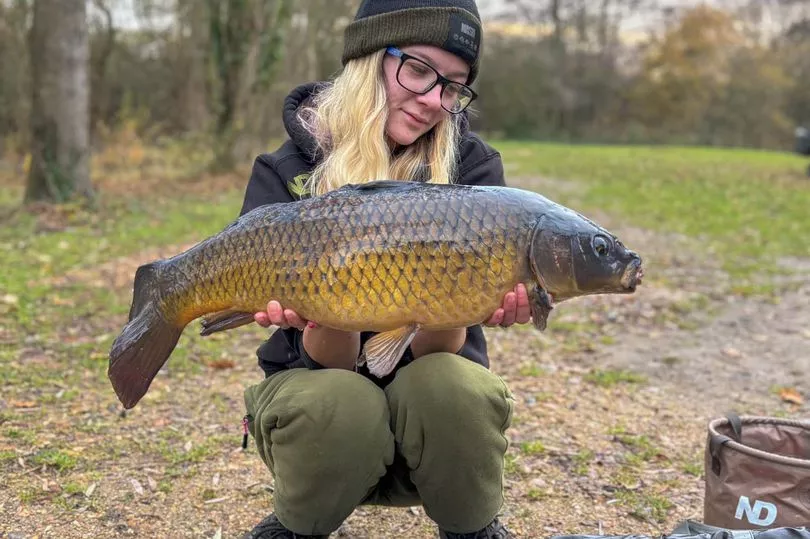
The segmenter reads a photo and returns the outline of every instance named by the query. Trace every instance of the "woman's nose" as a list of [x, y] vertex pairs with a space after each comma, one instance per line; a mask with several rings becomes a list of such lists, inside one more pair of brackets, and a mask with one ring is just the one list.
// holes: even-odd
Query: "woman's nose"
[[438, 84], [425, 94], [418, 96], [418, 100], [423, 104], [428, 107], [434, 110], [438, 110], [441, 109], [441, 102], [442, 86]]

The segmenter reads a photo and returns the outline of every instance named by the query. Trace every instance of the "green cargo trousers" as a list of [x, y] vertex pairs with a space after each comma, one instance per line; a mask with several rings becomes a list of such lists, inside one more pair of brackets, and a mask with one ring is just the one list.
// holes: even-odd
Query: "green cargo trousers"
[[298, 368], [276, 374], [245, 390], [249, 430], [255, 440], [259, 454], [275, 478], [274, 504], [276, 516], [285, 527], [298, 534], [328, 534], [337, 529], [359, 504], [398, 506], [423, 505], [428, 516], [444, 530], [465, 534], [482, 528], [493, 520], [502, 506], [504, 456], [509, 443], [504, 433], [512, 420], [513, 398], [503, 381], [484, 367], [462, 357], [444, 352], [425, 355], [399, 370], [394, 380], [383, 390], [363, 376], [350, 371], [334, 369], [312, 370]]

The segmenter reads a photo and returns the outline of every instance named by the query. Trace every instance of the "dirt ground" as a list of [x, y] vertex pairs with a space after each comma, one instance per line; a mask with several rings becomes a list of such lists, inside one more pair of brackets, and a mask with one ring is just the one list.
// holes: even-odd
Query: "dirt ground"
[[[776, 298], [756, 299], [729, 295], [730, 280], [692, 241], [636, 229], [608, 226], [646, 259], [646, 282], [633, 296], [599, 296], [558, 304], [546, 333], [529, 328], [488, 329], [492, 369], [507, 381], [517, 401], [505, 476], [506, 501], [501, 518], [519, 538], [542, 538], [564, 534], [663, 534], [685, 518], [702, 520], [703, 456], [707, 421], [731, 410], [744, 414], [806, 417], [810, 385], [810, 270], [810, 264], [793, 260], [792, 285]], [[261, 379], [253, 354], [261, 333], [252, 329], [229, 332], [219, 367], [207, 362], [197, 375], [173, 374], [171, 367], [157, 378], [148, 396], [125, 417], [105, 381], [88, 374], [83, 398], [32, 412], [42, 431], [42, 443], [69, 448], [80, 464], [70, 472], [32, 465], [25, 454], [5, 471], [0, 490], [0, 538], [93, 537], [239, 537], [272, 510], [273, 481], [252, 447], [241, 451], [242, 389]], [[436, 528], [421, 508], [399, 509], [361, 506], [332, 537], [369, 538], [436, 538]], [[113, 284], [125, 298], [129, 291], [128, 279], [98, 278], [98, 271], [130, 276], [137, 265], [154, 257], [151, 251], [64, 279]], [[34, 345], [21, 348], [21, 359], [43, 369], [58, 366], [58, 360]], [[4, 403], [20, 398], [25, 388], [7, 388]], [[111, 320], [106, 329], [113, 332], [123, 320]], [[90, 335], [105, 328], [89, 327]]]

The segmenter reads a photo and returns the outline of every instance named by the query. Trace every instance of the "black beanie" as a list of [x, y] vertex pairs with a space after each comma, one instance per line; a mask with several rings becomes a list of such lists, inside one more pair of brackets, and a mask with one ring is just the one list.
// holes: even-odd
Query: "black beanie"
[[353, 21], [345, 30], [342, 61], [344, 65], [349, 60], [367, 55], [389, 46], [403, 46], [421, 44], [437, 46], [459, 56], [470, 65], [470, 73], [467, 83], [472, 83], [477, 76], [482, 29], [479, 14], [474, 0], [363, 0]]

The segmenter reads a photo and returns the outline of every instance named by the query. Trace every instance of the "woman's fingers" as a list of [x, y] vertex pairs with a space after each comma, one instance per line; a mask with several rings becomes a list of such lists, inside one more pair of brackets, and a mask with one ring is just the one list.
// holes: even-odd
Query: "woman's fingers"
[[490, 326], [496, 326], [501, 324], [503, 320], [504, 312], [503, 308], [498, 308], [492, 315], [489, 320], [484, 323], [485, 325]]
[[254, 320], [261, 326], [266, 328], [272, 325], [270, 321], [269, 317], [266, 311], [262, 311], [254, 314]]
[[278, 301], [273, 300], [268, 303], [267, 308], [267, 314], [270, 324], [277, 326], [282, 329], [288, 329], [290, 325], [287, 320], [285, 315], [284, 310]]
[[512, 291], [506, 293], [503, 300], [502, 306], [494, 312], [490, 318], [484, 324], [488, 326], [497, 326], [508, 327], [516, 323], [522, 324], [530, 321], [531, 317], [531, 311], [527, 289], [523, 283], [519, 283]]
[[502, 326], [507, 327], [515, 323], [517, 303], [517, 296], [515, 292], [509, 292], [504, 296], [503, 307], [504, 315], [501, 324]]
[[516, 309], [515, 322], [519, 324], [524, 324], [529, 322], [531, 318], [531, 309], [530, 307], [527, 289], [523, 283], [519, 283], [515, 288], [516, 296]]
[[297, 329], [302, 330], [306, 327], [306, 323], [297, 313], [290, 309], [284, 309], [283, 313], [288, 326], [293, 327]]
[[277, 300], [269, 301], [265, 312], [258, 312], [254, 314], [254, 319], [261, 327], [267, 327], [274, 325], [282, 329], [286, 329], [293, 327], [303, 330], [306, 326], [308, 322], [302, 318], [294, 311], [290, 309], [284, 309]]

